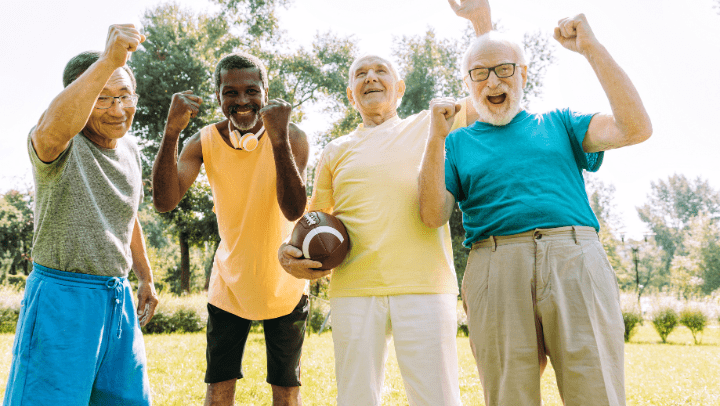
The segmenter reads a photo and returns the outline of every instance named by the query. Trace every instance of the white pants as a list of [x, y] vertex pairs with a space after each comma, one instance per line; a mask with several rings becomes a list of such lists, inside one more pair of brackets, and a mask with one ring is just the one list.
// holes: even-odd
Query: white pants
[[331, 298], [332, 328], [335, 356], [335, 365], [339, 406], [380, 406], [389, 341], [392, 333], [399, 366], [410, 405], [421, 406], [461, 405], [458, 378], [456, 295], [451, 294], [424, 294], [420, 295], [407, 295]]

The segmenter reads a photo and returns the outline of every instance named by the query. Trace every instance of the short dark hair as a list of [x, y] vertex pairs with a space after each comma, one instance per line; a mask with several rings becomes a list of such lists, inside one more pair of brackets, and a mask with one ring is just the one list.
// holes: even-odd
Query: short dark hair
[[258, 70], [260, 73], [263, 86], [266, 90], [268, 87], [268, 80], [267, 71], [265, 66], [260, 59], [252, 55], [242, 52], [234, 52], [223, 57], [217, 65], [214, 73], [216, 88], [219, 92], [221, 81], [221, 70], [242, 69], [253, 68]]
[[[70, 61], [66, 64], [63, 75], [63, 86], [66, 87], [80, 76], [94, 63], [100, 58], [101, 54], [99, 51], [85, 51], [70, 59]], [[122, 68], [128, 73], [134, 90], [136, 90], [136, 81], [132, 71], [126, 64]]]

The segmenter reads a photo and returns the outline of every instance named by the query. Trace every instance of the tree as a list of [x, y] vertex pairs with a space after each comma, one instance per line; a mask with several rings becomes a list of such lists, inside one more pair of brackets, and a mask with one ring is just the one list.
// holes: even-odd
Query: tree
[[713, 221], [707, 214], [700, 214], [692, 219], [686, 233], [684, 233], [683, 244], [686, 252], [682, 255], [677, 255], [673, 258], [670, 269], [671, 282], [686, 298], [700, 294], [708, 294], [720, 287], [720, 223]]
[[30, 190], [23, 192], [16, 190], [10, 190], [0, 197], [0, 255], [9, 259], [8, 273], [15, 275], [20, 270], [26, 275], [30, 274], [32, 267], [31, 253], [34, 223], [33, 208], [33, 194]]
[[667, 181], [661, 180], [651, 183], [651, 191], [646, 204], [637, 209], [641, 220], [646, 223], [655, 235], [655, 239], [664, 251], [663, 259], [665, 266], [665, 272], [669, 273], [674, 255], [686, 255], [685, 248], [683, 244], [683, 235], [689, 229], [692, 219], [704, 212], [713, 222], [720, 218], [720, 194], [711, 187], [708, 182], [698, 177], [693, 181], [689, 180], [683, 175], [676, 174], [669, 177]]
[[615, 236], [622, 227], [620, 218], [616, 211], [616, 207], [614, 201], [615, 187], [612, 185], [607, 185], [590, 173], [585, 172], [584, 176], [589, 202], [592, 209], [600, 224], [599, 238], [604, 248], [610, 263], [618, 276], [619, 282], [623, 287], [636, 279], [630, 277], [628, 268], [621, 255], [622, 247], [622, 242]]

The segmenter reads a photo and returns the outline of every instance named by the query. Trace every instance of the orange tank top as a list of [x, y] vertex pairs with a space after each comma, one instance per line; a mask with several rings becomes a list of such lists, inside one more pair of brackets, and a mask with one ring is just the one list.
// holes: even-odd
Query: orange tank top
[[201, 130], [201, 142], [204, 165], [211, 188], [221, 241], [216, 252], [209, 287], [209, 303], [219, 308], [246, 319], [261, 320], [276, 318], [291, 313], [299, 301], [307, 283], [290, 275], [280, 266], [277, 256], [277, 251], [282, 242], [291, 232], [293, 224], [284, 217], [277, 201], [276, 188], [276, 173], [272, 145], [266, 133], [261, 139], [256, 150], [250, 152], [234, 149], [224, 142], [215, 125], [209, 125]]

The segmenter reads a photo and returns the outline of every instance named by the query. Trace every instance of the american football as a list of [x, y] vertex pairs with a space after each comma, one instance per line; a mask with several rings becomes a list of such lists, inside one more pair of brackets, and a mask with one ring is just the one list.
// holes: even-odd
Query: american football
[[323, 263], [319, 270], [327, 270], [332, 269], [339, 265], [345, 258], [349, 250], [349, 238], [346, 230], [342, 222], [334, 216], [323, 212], [307, 212], [296, 224], [293, 230], [289, 244], [298, 248], [303, 252], [303, 257]]

